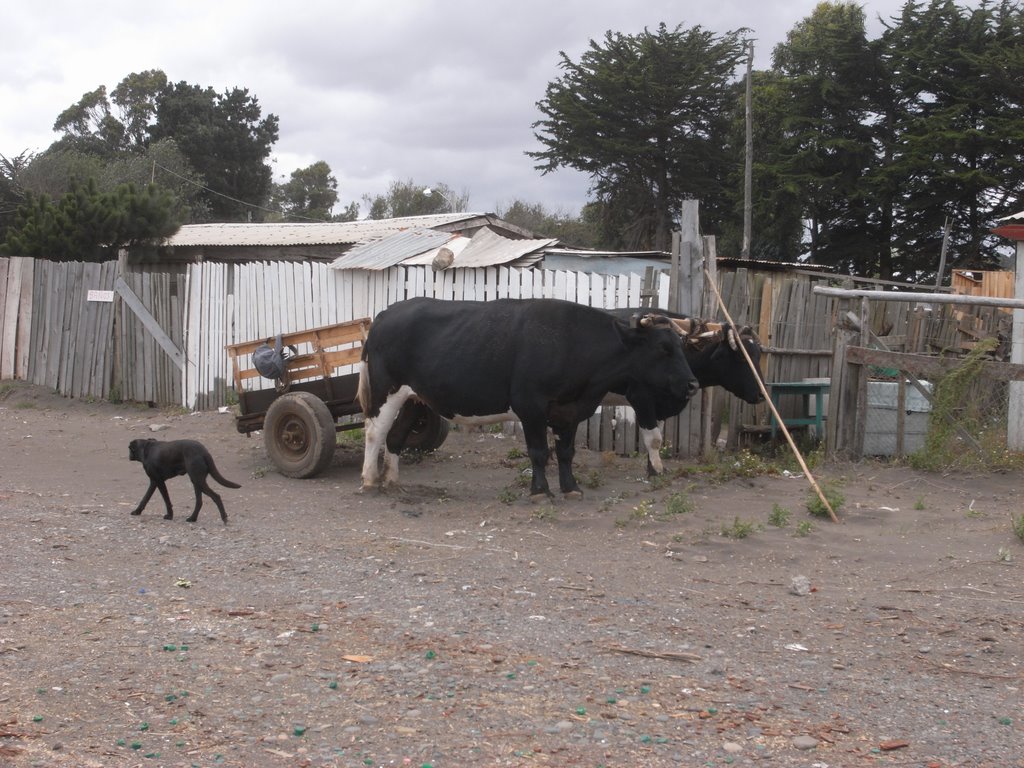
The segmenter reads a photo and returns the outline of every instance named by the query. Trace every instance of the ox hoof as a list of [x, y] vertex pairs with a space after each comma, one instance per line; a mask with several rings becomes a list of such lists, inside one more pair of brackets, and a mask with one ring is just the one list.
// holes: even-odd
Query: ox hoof
[[583, 498], [583, 493], [579, 490], [575, 490], [564, 493], [564, 498], [574, 500]]
[[538, 493], [536, 494], [532, 494], [529, 498], [530, 502], [535, 503], [545, 503], [549, 501], [553, 496], [549, 493]]
[[378, 485], [368, 485], [364, 484], [359, 489], [358, 493], [363, 494], [379, 494], [381, 491], [381, 487]]

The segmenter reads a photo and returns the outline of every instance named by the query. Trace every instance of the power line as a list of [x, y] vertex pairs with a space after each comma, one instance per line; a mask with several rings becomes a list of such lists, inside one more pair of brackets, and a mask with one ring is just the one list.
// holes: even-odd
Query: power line
[[325, 220], [319, 219], [315, 219], [287, 212], [282, 209], [272, 209], [245, 201], [231, 196], [208, 187], [195, 181], [153, 161], [153, 167], [158, 168], [167, 173], [183, 181], [209, 193], [229, 200], [236, 203], [269, 213], [274, 213], [315, 223], [324, 223]]

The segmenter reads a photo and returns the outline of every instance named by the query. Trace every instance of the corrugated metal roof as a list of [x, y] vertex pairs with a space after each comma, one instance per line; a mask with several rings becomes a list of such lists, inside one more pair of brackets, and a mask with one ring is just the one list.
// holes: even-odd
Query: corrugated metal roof
[[224, 223], [184, 225], [162, 245], [174, 247], [203, 246], [273, 246], [349, 244], [370, 242], [412, 228], [429, 228], [448, 225], [487, 214], [461, 212], [374, 220], [366, 219], [350, 222], [300, 223]]
[[334, 260], [329, 266], [334, 269], [350, 269], [383, 270], [389, 268], [426, 251], [434, 251], [453, 237], [451, 233], [424, 228], [415, 228], [359, 245]]
[[[449, 241], [443, 244], [443, 247], [449, 250], [455, 259], [472, 241], [470, 237], [459, 235], [453, 235]], [[422, 265], [432, 265], [435, 258], [439, 255], [440, 247], [438, 247], [421, 254], [414, 256], [403, 261], [403, 265], [413, 266]]]
[[1023, 211], [997, 219], [997, 221], [1004, 222], [1009, 222], [1024, 221], [1024, 211]]
[[456, 256], [450, 268], [472, 268], [502, 265], [516, 262], [516, 266], [528, 266], [539, 261], [541, 257], [540, 250], [557, 242], [555, 238], [537, 239], [512, 239], [501, 236], [488, 227], [484, 227], [473, 236], [471, 243], [461, 253]]

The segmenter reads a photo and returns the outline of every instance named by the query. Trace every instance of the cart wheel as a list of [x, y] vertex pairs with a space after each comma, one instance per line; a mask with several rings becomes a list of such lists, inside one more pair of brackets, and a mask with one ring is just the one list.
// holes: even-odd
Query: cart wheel
[[394, 428], [411, 421], [409, 432], [403, 445], [403, 449], [425, 452], [434, 450], [442, 445], [449, 433], [449, 422], [423, 403], [410, 400], [403, 406]]
[[269, 457], [282, 474], [289, 477], [306, 478], [315, 476], [325, 469], [332, 461], [336, 444], [335, 420], [324, 402], [308, 392], [293, 392], [277, 398], [271, 405], [264, 420], [264, 442]]

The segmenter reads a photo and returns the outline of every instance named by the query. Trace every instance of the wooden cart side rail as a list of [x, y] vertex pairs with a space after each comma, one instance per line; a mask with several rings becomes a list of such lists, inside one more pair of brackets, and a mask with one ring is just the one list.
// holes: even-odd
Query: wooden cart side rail
[[[369, 330], [370, 318], [361, 318], [349, 322], [290, 333], [281, 335], [284, 347], [291, 346], [309, 345], [312, 350], [287, 359], [286, 366], [292, 380], [316, 377], [330, 377], [337, 368], [357, 363], [361, 357], [361, 348]], [[265, 343], [272, 342], [272, 338], [230, 344], [225, 347], [231, 362], [235, 389], [241, 393], [244, 381], [261, 377], [254, 367], [242, 367], [241, 360]], [[331, 349], [343, 345], [350, 345], [341, 350]]]
[[[362, 342], [366, 337], [370, 324], [370, 318], [363, 318], [345, 323], [286, 334], [282, 334], [282, 343], [286, 346], [307, 343], [314, 345], [314, 349], [320, 349], [345, 343]], [[269, 339], [259, 339], [253, 341], [241, 342], [228, 345], [225, 348], [229, 356], [233, 358], [251, 353]], [[270, 337], [269, 342], [273, 341], [275, 337]]]
[[[326, 352], [317, 352], [293, 357], [286, 360], [286, 368], [290, 375], [289, 380], [297, 380], [322, 375], [325, 371], [331, 375], [337, 368], [358, 363], [361, 358], [361, 347], [354, 347], [349, 349]], [[237, 378], [241, 381], [261, 377], [256, 369], [238, 369]]]

